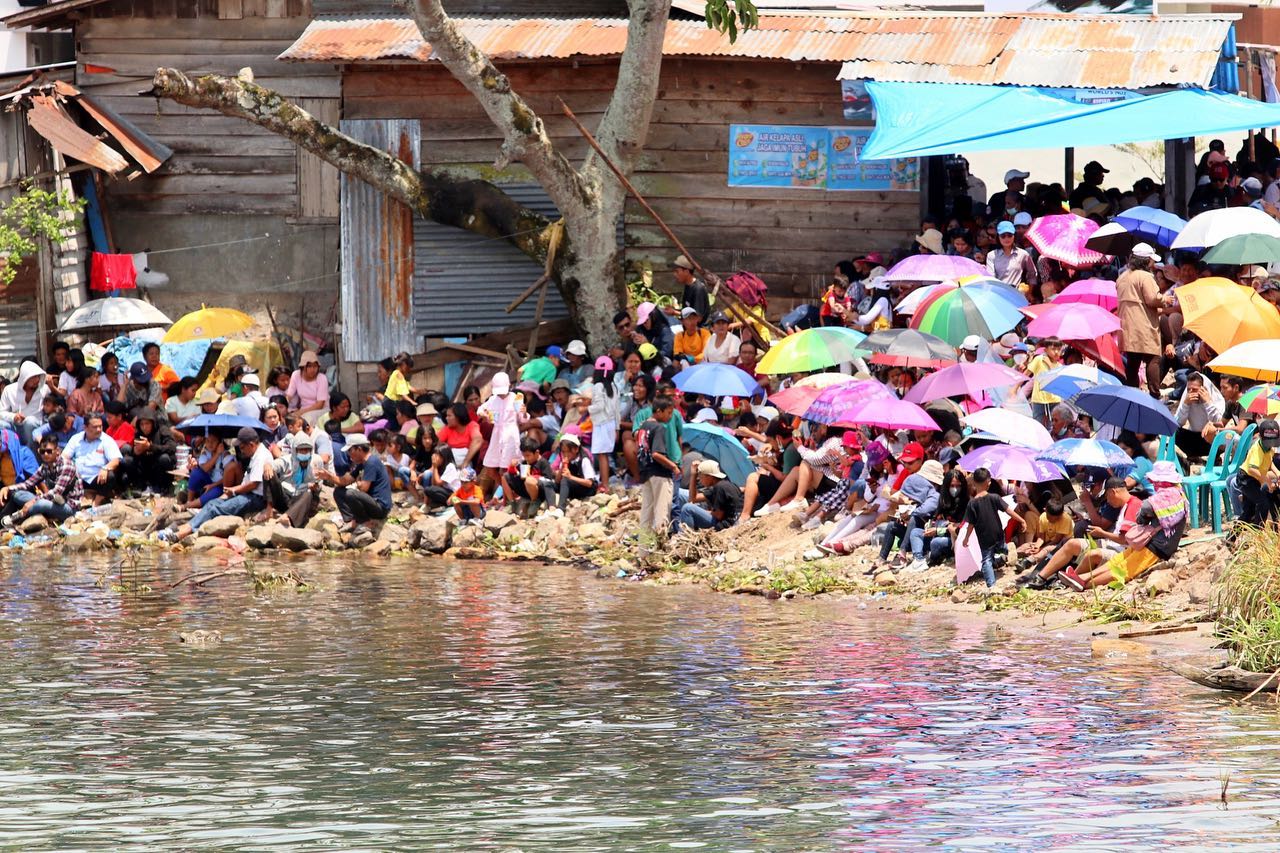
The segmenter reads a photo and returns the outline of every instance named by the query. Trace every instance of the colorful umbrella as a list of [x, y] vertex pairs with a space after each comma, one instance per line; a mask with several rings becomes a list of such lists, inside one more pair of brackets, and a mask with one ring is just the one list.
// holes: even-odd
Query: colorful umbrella
[[980, 397], [991, 389], [1018, 385], [1028, 380], [1027, 376], [1002, 364], [990, 362], [961, 362], [928, 375], [912, 388], [903, 398], [910, 402], [921, 404], [948, 397]]
[[853, 377], [847, 374], [832, 372], [824, 372], [806, 376], [796, 381], [793, 385], [801, 387], [825, 388], [835, 384], [840, 384], [855, 381]]
[[1038, 458], [1047, 461], [1055, 462], [1067, 469], [1078, 467], [1110, 469], [1118, 473], [1134, 468], [1134, 462], [1125, 450], [1112, 442], [1096, 439], [1063, 439], [1041, 452]]
[[765, 374], [779, 374], [803, 372], [818, 370], [865, 356], [868, 352], [858, 347], [867, 335], [855, 330], [842, 327], [820, 327], [807, 329], [787, 336], [776, 342], [758, 363], [757, 372]]
[[1082, 392], [1073, 400], [1074, 405], [1103, 423], [1111, 424], [1133, 432], [1156, 435], [1172, 435], [1177, 432], [1178, 425], [1165, 406], [1146, 393], [1135, 388], [1121, 385], [1104, 385]]
[[1019, 309], [1027, 304], [1025, 297], [1015, 289], [1003, 283], [995, 284], [984, 281], [958, 287], [941, 294], [920, 307], [913, 316], [910, 324], [911, 328], [933, 335], [956, 347], [969, 335], [976, 334], [990, 341], [1013, 329], [1023, 321], [1023, 315]]
[[941, 282], [976, 275], [982, 276], [986, 274], [986, 269], [972, 260], [960, 256], [931, 254], [910, 256], [892, 267], [884, 277], [888, 281]]
[[935, 420], [918, 405], [892, 396], [867, 400], [853, 407], [846, 417], [836, 423], [843, 425], [856, 426], [867, 425], [889, 429], [940, 430]]
[[693, 393], [711, 396], [737, 396], [750, 397], [761, 391], [760, 386], [752, 375], [732, 365], [716, 363], [703, 363], [687, 367], [676, 374], [673, 381], [677, 388], [685, 393]]
[[1119, 379], [1111, 374], [1097, 368], [1080, 364], [1074, 364], [1052, 369], [1041, 373], [1035, 377], [1035, 389], [1068, 400], [1085, 391], [1100, 386], [1120, 385]]
[[1052, 307], [1030, 321], [1027, 327], [1027, 336], [1039, 338], [1057, 337], [1063, 340], [1092, 340], [1102, 335], [1118, 331], [1122, 328], [1119, 319], [1108, 311], [1095, 305], [1075, 303], [1061, 304], [1054, 302]]
[[1000, 408], [989, 408], [965, 416], [961, 421], [966, 425], [999, 441], [1037, 450], [1045, 449], [1053, 444], [1053, 440], [1047, 429], [1038, 421], [1026, 415]]
[[1272, 384], [1265, 384], [1252, 388], [1243, 394], [1239, 401], [1245, 411], [1270, 417], [1280, 414], [1280, 386]]
[[1038, 458], [1039, 451], [1029, 448], [1000, 445], [992, 445], [970, 451], [958, 460], [959, 466], [966, 471], [971, 471], [984, 467], [997, 479], [1037, 483], [1049, 482], [1066, 478], [1064, 471], [1055, 463]]
[[1107, 311], [1115, 311], [1118, 306], [1117, 290], [1115, 282], [1103, 279], [1091, 278], [1070, 283], [1061, 293], [1054, 297], [1052, 305], [1071, 303], [1095, 305]]
[[1243, 234], [1262, 234], [1280, 237], [1280, 224], [1263, 211], [1250, 207], [1232, 207], [1207, 211], [1192, 218], [1168, 247], [1174, 249], [1201, 249], [1211, 247], [1231, 237]]
[[1248, 233], [1226, 238], [1207, 251], [1202, 258], [1205, 263], [1229, 265], [1264, 264], [1280, 261], [1280, 238], [1269, 235]]
[[1069, 213], [1041, 217], [1033, 221], [1026, 234], [1028, 240], [1043, 255], [1076, 269], [1093, 266], [1105, 262], [1105, 256], [1086, 247], [1085, 243], [1098, 229], [1098, 224], [1092, 220]]
[[927, 285], [916, 288], [901, 299], [894, 308], [897, 314], [910, 315], [916, 312], [923, 303], [946, 291], [955, 289], [959, 285], [954, 282], [945, 282], [935, 285]]
[[1207, 365], [1213, 370], [1254, 380], [1275, 383], [1280, 382], [1280, 340], [1253, 340], [1234, 346], [1222, 352]]
[[832, 386], [822, 390], [808, 407], [801, 415], [804, 419], [820, 423], [831, 424], [850, 420], [850, 416], [858, 406], [873, 399], [898, 398], [882, 383], [875, 380], [859, 380], [854, 382]]
[[1127, 257], [1137, 243], [1143, 242], [1142, 238], [1130, 232], [1117, 222], [1112, 222], [1100, 226], [1084, 243], [1086, 248], [1100, 253], [1104, 255]]
[[1137, 206], [1121, 212], [1114, 218], [1114, 223], [1122, 226], [1136, 237], [1139, 242], [1148, 242], [1168, 249], [1182, 230], [1186, 228], [1188, 222], [1172, 213], [1160, 209], [1147, 206]]
[[727, 477], [741, 488], [745, 486], [747, 479], [757, 468], [751, 460], [749, 452], [740, 441], [724, 428], [715, 423], [685, 423], [682, 432], [682, 441], [706, 457], [716, 460]]
[[245, 331], [253, 326], [255, 321], [248, 314], [232, 308], [210, 308], [202, 305], [201, 308], [185, 315], [172, 324], [162, 340], [166, 343], [179, 343], [202, 339], [210, 339], [227, 337]]
[[1193, 332], [1217, 352], [1222, 353], [1237, 344], [1256, 340], [1280, 338], [1280, 313], [1258, 293], [1251, 288], [1220, 277], [1209, 277], [1179, 287], [1176, 292], [1183, 316], [1185, 329]]
[[889, 329], [872, 333], [862, 344], [862, 348], [873, 353], [872, 363], [914, 368], [936, 368], [956, 363], [957, 355], [954, 347], [938, 337], [911, 329]]

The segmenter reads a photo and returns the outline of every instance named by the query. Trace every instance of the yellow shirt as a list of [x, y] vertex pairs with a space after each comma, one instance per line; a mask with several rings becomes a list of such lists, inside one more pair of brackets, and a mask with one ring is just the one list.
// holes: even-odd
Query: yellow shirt
[[1038, 538], [1046, 541], [1052, 538], [1061, 539], [1070, 539], [1074, 529], [1072, 517], [1064, 511], [1056, 520], [1047, 513], [1040, 513], [1038, 529]]
[[710, 336], [710, 330], [703, 328], [697, 328], [693, 334], [687, 334], [682, 330], [674, 335], [673, 356], [676, 360], [682, 355], [687, 356], [697, 362], [701, 362], [705, 345]]
[[395, 369], [390, 376], [384, 394], [387, 399], [393, 401], [397, 401], [407, 398], [411, 390], [407, 380], [399, 369]]
[[[1038, 354], [1029, 361], [1028, 370], [1034, 380], [1041, 373], [1061, 366], [1061, 364], [1054, 364], [1043, 354]], [[1055, 395], [1041, 391], [1038, 386], [1034, 386], [1030, 398], [1030, 403], [1047, 404], [1055, 404], [1061, 402], [1061, 398]]]
[[1247, 454], [1243, 464], [1242, 469], [1245, 473], [1261, 482], [1265, 482], [1267, 473], [1272, 469], [1274, 451], [1264, 450], [1259, 442], [1255, 441]]

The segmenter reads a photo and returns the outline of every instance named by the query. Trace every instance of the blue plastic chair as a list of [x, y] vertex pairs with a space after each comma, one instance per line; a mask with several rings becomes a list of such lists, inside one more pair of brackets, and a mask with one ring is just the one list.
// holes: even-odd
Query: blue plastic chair
[[1188, 520], [1190, 528], [1198, 528], [1200, 524], [1200, 498], [1205, 489], [1221, 477], [1223, 471], [1231, 460], [1238, 435], [1233, 430], [1221, 430], [1215, 436], [1207, 453], [1204, 470], [1199, 474], [1184, 477], [1183, 485], [1188, 504]]
[[1210, 509], [1214, 534], [1222, 533], [1222, 523], [1224, 516], [1230, 516], [1232, 509], [1226, 494], [1230, 480], [1242, 466], [1245, 458], [1253, 442], [1256, 424], [1249, 424], [1243, 432], [1232, 453], [1230, 463], [1223, 469], [1219, 478], [1209, 484], [1210, 494]]
[[1157, 461], [1167, 461], [1172, 463], [1180, 474], [1186, 473], [1179, 459], [1173, 435], [1160, 436], [1158, 443]]

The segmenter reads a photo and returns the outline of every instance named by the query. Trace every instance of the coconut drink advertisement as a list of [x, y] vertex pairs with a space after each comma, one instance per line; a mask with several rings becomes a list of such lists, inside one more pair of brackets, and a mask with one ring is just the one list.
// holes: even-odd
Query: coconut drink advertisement
[[752, 125], [731, 125], [729, 135], [729, 164], [728, 185], [744, 187], [789, 187], [841, 191], [918, 190], [919, 166], [917, 158], [882, 161], [862, 161], [859, 156], [871, 133], [869, 128]]

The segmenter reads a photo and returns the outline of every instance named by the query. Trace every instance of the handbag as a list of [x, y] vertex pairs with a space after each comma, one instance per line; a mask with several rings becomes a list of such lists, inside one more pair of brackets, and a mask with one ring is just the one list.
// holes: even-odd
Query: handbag
[[1140, 550], [1146, 548], [1159, 528], [1152, 525], [1141, 525], [1135, 524], [1126, 530], [1124, 536], [1127, 547], [1134, 550]]

